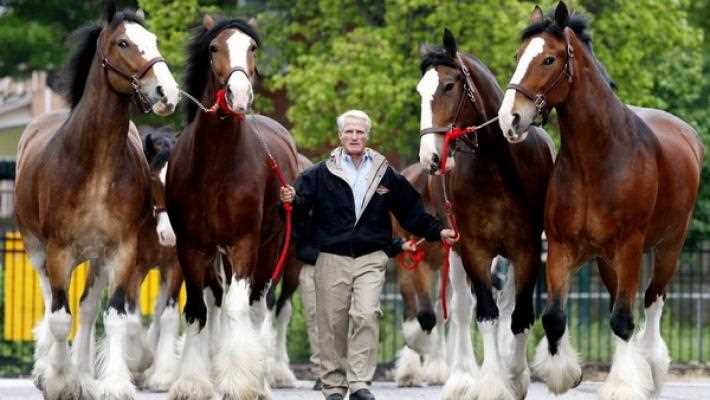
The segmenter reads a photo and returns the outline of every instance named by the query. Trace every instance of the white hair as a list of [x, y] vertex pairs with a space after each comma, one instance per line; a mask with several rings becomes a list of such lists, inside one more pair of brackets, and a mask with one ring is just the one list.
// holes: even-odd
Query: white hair
[[365, 122], [367, 126], [367, 132], [369, 133], [371, 126], [371, 121], [368, 115], [364, 112], [360, 110], [353, 109], [347, 111], [339, 116], [336, 121], [338, 126], [339, 131], [342, 132], [347, 121], [347, 119], [355, 119], [360, 120]]

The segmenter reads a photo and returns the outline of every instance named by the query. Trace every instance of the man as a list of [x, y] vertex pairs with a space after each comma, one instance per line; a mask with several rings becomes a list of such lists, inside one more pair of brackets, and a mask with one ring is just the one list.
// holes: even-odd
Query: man
[[378, 338], [379, 297], [384, 283], [387, 260], [402, 250], [414, 250], [414, 244], [400, 240], [393, 241], [389, 213], [393, 213], [402, 226], [409, 231], [430, 241], [442, 240], [452, 242], [456, 232], [443, 228], [439, 221], [425, 212], [419, 195], [406, 179], [392, 169], [382, 155], [366, 147], [371, 127], [370, 118], [363, 111], [351, 110], [338, 117], [337, 122], [341, 146], [333, 151], [328, 159], [303, 172], [296, 182], [295, 189], [290, 186], [282, 188], [280, 195], [282, 201], [294, 203], [294, 221], [311, 218], [314, 240], [319, 249], [315, 269], [317, 320], [323, 393], [327, 400], [342, 400], [349, 388], [351, 400], [375, 400], [368, 387], [372, 380], [376, 366]]

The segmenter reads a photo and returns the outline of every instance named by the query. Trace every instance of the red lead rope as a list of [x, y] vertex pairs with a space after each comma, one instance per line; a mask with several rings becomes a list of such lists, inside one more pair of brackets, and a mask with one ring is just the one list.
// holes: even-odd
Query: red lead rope
[[[286, 215], [286, 226], [285, 239], [270, 280], [267, 284], [265, 292], [268, 292], [279, 281], [288, 253], [290, 246], [292, 227], [292, 215], [293, 207], [291, 202], [281, 203]], [[224, 89], [219, 89], [215, 95], [215, 103], [207, 112], [214, 113], [220, 111], [225, 114], [244, 120], [244, 114], [233, 112], [229, 107], [226, 98]], [[288, 185], [288, 184], [282, 171], [260, 135], [256, 127], [258, 138], [264, 148], [269, 166], [276, 176], [282, 188]]]
[[473, 127], [461, 128], [453, 128], [445, 134], [444, 142], [442, 148], [442, 156], [440, 160], [439, 170], [441, 171], [441, 176], [445, 175], [446, 171], [446, 165], [448, 157], [449, 151], [450, 143], [464, 136], [477, 130], [479, 127], [471, 126]]

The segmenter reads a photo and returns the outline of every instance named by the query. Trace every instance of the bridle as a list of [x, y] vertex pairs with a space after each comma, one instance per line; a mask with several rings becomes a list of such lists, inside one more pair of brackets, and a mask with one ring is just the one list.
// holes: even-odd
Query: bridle
[[547, 106], [546, 96], [566, 77], [569, 83], [573, 83], [573, 68], [574, 50], [571, 45], [567, 34], [565, 34], [566, 54], [567, 58], [564, 66], [561, 72], [548, 88], [535, 93], [531, 90], [519, 84], [509, 84], [506, 88], [517, 91], [535, 103], [536, 113], [533, 119], [534, 120], [539, 117], [542, 118], [534, 124], [544, 125], [547, 122], [550, 110]]
[[[134, 98], [137, 105], [143, 113], [150, 113], [152, 106], [147, 98], [140, 90], [141, 85], [140, 81], [150, 69], [156, 64], [162, 62], [168, 64], [163, 57], [156, 57], [147, 61], [135, 74], [128, 74], [112, 63], [110, 61], [103, 53], [99, 39], [97, 39], [97, 53], [100, 60], [102, 68], [106, 71], [110, 71], [116, 74], [128, 82], [132, 89], [133, 93], [131, 94]], [[115, 92], [120, 93], [113, 88], [112, 88]]]

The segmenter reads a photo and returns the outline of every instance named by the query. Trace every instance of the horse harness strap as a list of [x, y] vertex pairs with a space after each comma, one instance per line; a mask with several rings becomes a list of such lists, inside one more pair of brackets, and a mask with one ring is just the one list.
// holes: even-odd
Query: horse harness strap
[[97, 53], [100, 59], [101, 65], [104, 70], [113, 72], [130, 83], [130, 85], [137, 100], [137, 104], [144, 113], [150, 112], [150, 105], [148, 100], [140, 91], [140, 81], [155, 64], [162, 62], [167, 64], [166, 60], [162, 57], [156, 57], [147, 61], [136, 73], [132, 75], [125, 72], [110, 62], [110, 60], [103, 53], [100, 42], [97, 39]]
[[244, 73], [248, 80], [249, 78], [249, 74], [246, 69], [240, 66], [235, 66], [230, 69], [222, 85], [226, 87], [227, 84], [232, 75], [236, 72], [240, 72]]
[[573, 68], [574, 50], [569, 42], [569, 38], [565, 37], [567, 58], [562, 70], [558, 76], [548, 88], [537, 93], [535, 93], [520, 84], [516, 84], [512, 83], [507, 86], [507, 89], [511, 89], [520, 93], [529, 99], [534, 103], [536, 110], [536, 116], [534, 117], [541, 116], [542, 118], [539, 124], [544, 125], [547, 121], [549, 113], [547, 106], [546, 96], [557, 87], [557, 86], [563, 79], [566, 76], [569, 83], [573, 83], [573, 77], [574, 73]]

